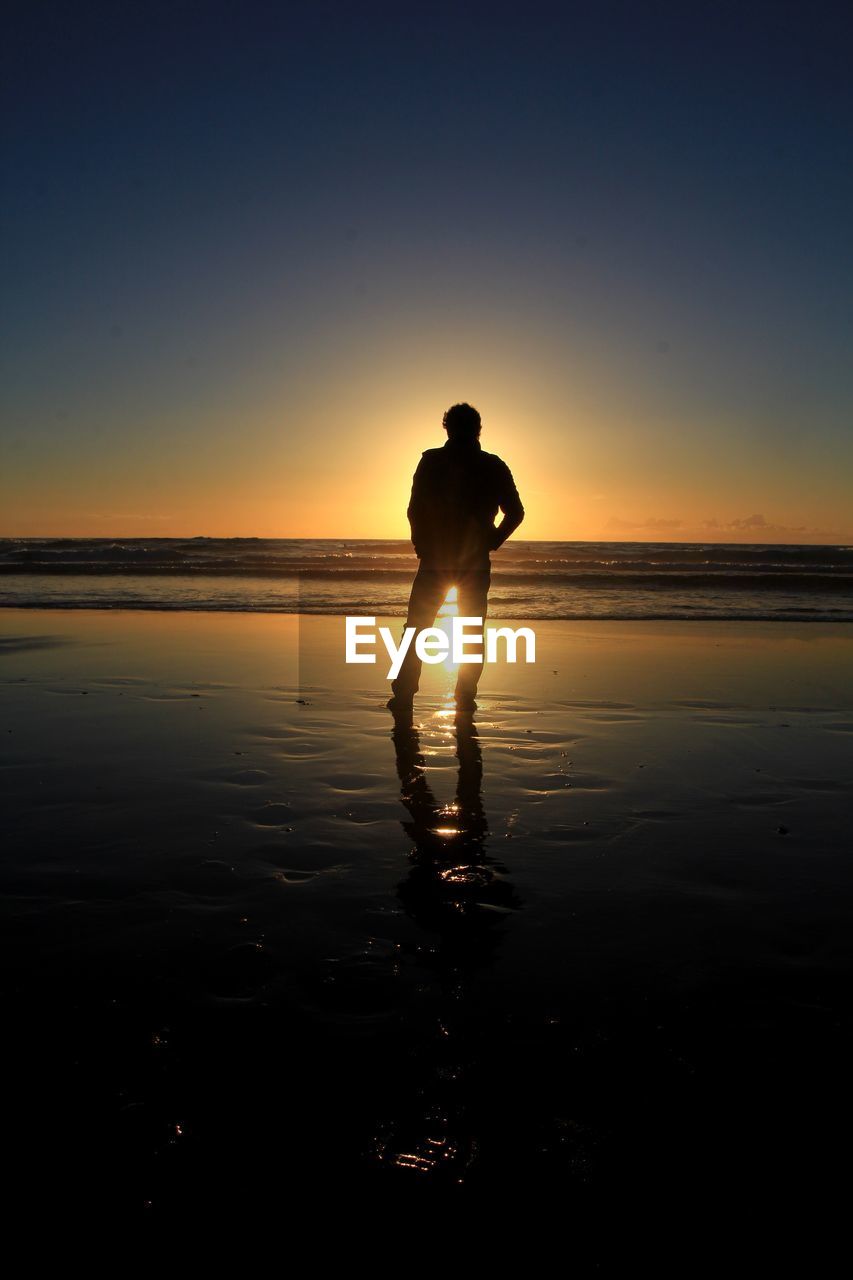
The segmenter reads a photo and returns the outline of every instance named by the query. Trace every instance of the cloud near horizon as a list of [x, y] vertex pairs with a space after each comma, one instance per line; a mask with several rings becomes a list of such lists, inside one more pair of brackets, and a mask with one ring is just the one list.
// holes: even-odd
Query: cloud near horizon
[[643, 520], [628, 520], [611, 515], [607, 523], [607, 529], [625, 532], [678, 532], [682, 534], [697, 533], [722, 535], [728, 533], [738, 534], [751, 533], [762, 536], [761, 540], [773, 539], [795, 535], [808, 538], [824, 537], [831, 540], [843, 538], [839, 531], [799, 525], [795, 526], [770, 522], [763, 513], [754, 513], [747, 516], [724, 521], [711, 517], [695, 523], [689, 523], [681, 519], [650, 516]]

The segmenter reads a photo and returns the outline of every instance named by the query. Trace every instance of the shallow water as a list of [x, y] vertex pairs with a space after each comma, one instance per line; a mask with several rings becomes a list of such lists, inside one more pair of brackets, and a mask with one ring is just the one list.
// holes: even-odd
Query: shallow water
[[[22, 607], [155, 609], [351, 615], [404, 613], [416, 561], [409, 541], [380, 540], [201, 538], [184, 539], [0, 539], [0, 605]], [[514, 538], [492, 556], [491, 615], [532, 619], [721, 619], [811, 621], [853, 621], [853, 548], [845, 546], [599, 542], [532, 542]]]

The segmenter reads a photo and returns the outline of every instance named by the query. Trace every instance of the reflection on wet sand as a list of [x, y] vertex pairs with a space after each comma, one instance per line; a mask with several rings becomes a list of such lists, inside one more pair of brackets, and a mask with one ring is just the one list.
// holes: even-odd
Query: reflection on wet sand
[[[612, 1217], [641, 1202], [655, 1225], [662, 1209], [752, 1201], [759, 1184], [769, 1204], [807, 1191], [831, 1205], [838, 1194], [836, 1149], [844, 1149], [853, 1042], [849, 1012], [851, 878], [848, 811], [853, 773], [853, 636], [849, 624], [541, 623], [537, 666], [516, 665], [512, 690], [486, 691], [476, 728], [437, 708], [450, 695], [451, 673], [429, 667], [417, 706], [420, 735], [398, 725], [391, 746], [384, 672], [340, 665], [341, 620], [317, 616], [6, 611], [2, 660], [3, 832], [5, 1003], [16, 1188], [28, 1205], [149, 1216], [165, 1222], [245, 1221], [357, 1199], [369, 1208], [432, 1191], [509, 1212], [533, 1193], [554, 1194], [582, 1230], [588, 1205]], [[500, 867], [491, 855], [510, 857], [523, 912]]]
[[455, 722], [455, 747], [459, 766], [455, 796], [446, 806], [437, 802], [427, 778], [427, 768], [418, 730], [409, 722], [397, 720], [393, 733], [401, 801], [410, 817], [401, 824], [413, 841], [410, 872], [398, 887], [398, 897], [407, 914], [434, 938], [420, 957], [434, 978], [437, 1000], [427, 1026], [417, 1037], [416, 1062], [405, 1112], [393, 1118], [376, 1138], [375, 1153], [385, 1165], [459, 1183], [477, 1159], [479, 1147], [476, 1101], [478, 1035], [473, 1019], [472, 985], [478, 971], [487, 965], [500, 941], [505, 917], [521, 905], [503, 866], [486, 852], [489, 829], [482, 799], [483, 760], [473, 716], [459, 714]]

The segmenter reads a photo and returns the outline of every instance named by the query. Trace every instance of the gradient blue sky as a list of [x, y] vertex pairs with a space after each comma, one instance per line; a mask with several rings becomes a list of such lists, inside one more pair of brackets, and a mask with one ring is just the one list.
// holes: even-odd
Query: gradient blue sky
[[483, 444], [508, 459], [527, 505], [527, 537], [829, 541], [853, 539], [853, 360], [853, 79], [850, 75], [853, 9], [836, 4], [136, 4], [11, 4], [3, 55], [2, 534], [404, 536], [409, 478], [422, 448], [441, 443], [441, 411], [465, 398], [483, 413]]

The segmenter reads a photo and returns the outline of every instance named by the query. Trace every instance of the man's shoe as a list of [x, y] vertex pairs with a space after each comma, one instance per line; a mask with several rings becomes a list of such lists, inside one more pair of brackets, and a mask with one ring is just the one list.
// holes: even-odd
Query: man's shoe
[[394, 694], [388, 701], [386, 705], [389, 710], [393, 713], [395, 719], [407, 718], [411, 719], [413, 715], [413, 697], [400, 694]]

